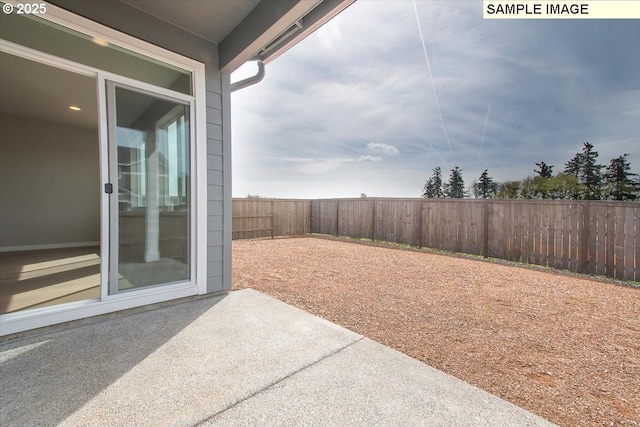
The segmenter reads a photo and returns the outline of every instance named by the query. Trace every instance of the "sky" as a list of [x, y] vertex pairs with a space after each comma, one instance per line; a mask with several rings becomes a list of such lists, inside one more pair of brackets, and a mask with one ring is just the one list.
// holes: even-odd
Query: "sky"
[[[553, 173], [562, 171], [565, 163], [589, 141], [599, 153], [598, 162], [605, 165], [613, 158], [628, 152], [633, 172], [640, 173], [640, 42], [640, 20], [483, 20], [482, 1], [358, 0], [327, 24], [266, 66], [266, 76], [261, 83], [232, 93], [232, 192], [234, 197], [321, 198], [346, 197], [420, 197], [425, 182], [436, 165], [442, 168], [445, 181], [451, 168], [458, 165], [468, 186], [486, 169], [496, 182], [520, 179], [534, 174], [535, 163], [542, 161], [554, 166]], [[232, 75], [232, 82], [255, 73], [255, 64], [249, 64]]]

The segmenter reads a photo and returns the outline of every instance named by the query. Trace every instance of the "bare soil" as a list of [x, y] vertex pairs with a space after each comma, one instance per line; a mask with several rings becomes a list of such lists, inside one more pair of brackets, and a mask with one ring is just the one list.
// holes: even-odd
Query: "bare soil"
[[233, 241], [233, 289], [254, 288], [407, 354], [563, 426], [640, 426], [640, 289], [589, 278], [438, 254], [359, 244], [309, 237], [311, 238]]

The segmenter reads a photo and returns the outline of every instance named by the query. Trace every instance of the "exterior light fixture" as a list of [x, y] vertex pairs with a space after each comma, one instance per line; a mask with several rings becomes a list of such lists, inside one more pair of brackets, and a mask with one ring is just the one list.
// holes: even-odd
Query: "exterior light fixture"
[[77, 106], [72, 105], [71, 104], [68, 108], [73, 111], [81, 111], [81, 108]]

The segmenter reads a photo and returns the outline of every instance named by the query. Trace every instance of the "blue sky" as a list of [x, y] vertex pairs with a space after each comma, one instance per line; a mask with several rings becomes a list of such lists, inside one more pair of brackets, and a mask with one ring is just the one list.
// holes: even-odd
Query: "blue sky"
[[[266, 67], [266, 77], [260, 84], [232, 93], [232, 115], [233, 197], [252, 195], [287, 198], [359, 197], [362, 192], [371, 197], [418, 197], [433, 167], [440, 166], [446, 177], [453, 166], [461, 166], [467, 186], [486, 168], [497, 182], [531, 176], [536, 162], [544, 161], [558, 171], [589, 140], [597, 149], [600, 163], [607, 165], [610, 159], [628, 152], [634, 172], [640, 172], [640, 42], [640, 20], [482, 20], [482, 1], [402, 1], [358, 0], [341, 14]], [[244, 69], [234, 74], [232, 81], [254, 71]]]

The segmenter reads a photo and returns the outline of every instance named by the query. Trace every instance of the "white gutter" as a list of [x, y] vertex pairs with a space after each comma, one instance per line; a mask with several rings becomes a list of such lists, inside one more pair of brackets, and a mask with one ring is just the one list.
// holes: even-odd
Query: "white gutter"
[[264, 79], [265, 73], [265, 67], [262, 61], [257, 61], [258, 69], [257, 73], [253, 76], [247, 78], [231, 84], [230, 87], [230, 91], [233, 92], [247, 87], [258, 83]]

